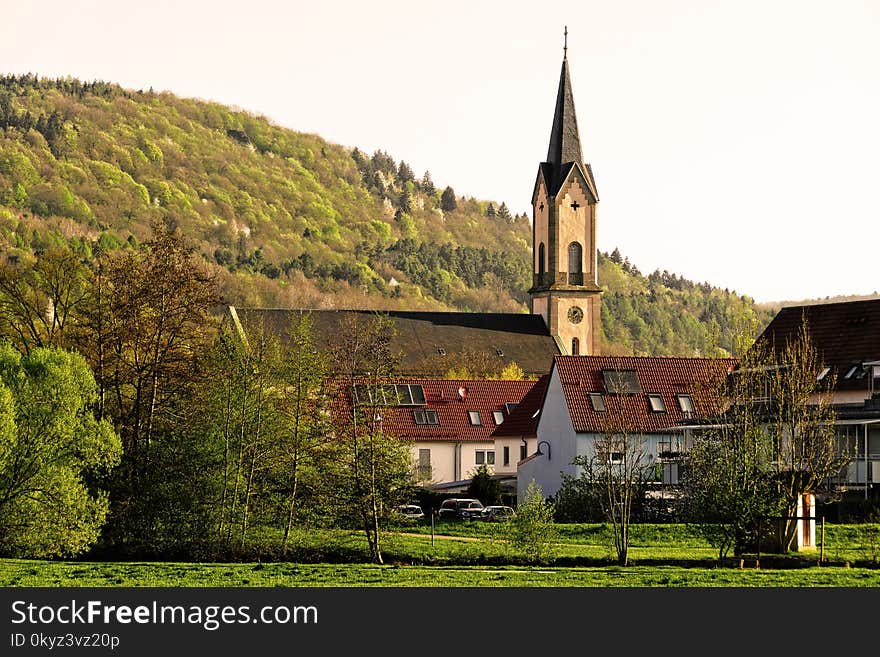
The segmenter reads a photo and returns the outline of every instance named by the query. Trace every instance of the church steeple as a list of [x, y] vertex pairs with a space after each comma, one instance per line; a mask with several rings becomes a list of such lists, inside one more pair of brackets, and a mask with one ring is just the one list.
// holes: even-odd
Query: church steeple
[[563, 353], [582, 354], [598, 354], [600, 329], [599, 317], [600, 289], [597, 278], [596, 241], [596, 220], [598, 197], [590, 166], [584, 162], [579, 133], [567, 57], [567, 30], [566, 26], [564, 54], [559, 82], [547, 159], [540, 164], [532, 199], [533, 207], [533, 284], [530, 291], [532, 313], [541, 314]]
[[567, 56], [563, 60], [558, 89], [554, 116], [548, 152], [546, 161], [554, 167], [557, 176], [564, 165], [573, 162], [582, 163], [583, 159], [568, 65]]

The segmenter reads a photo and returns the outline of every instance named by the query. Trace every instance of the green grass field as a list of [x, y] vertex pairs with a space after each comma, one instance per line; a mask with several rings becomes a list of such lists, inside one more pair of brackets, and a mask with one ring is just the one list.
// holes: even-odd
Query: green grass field
[[608, 528], [602, 525], [560, 525], [553, 556], [545, 565], [530, 565], [511, 550], [500, 525], [473, 522], [436, 525], [432, 539], [430, 525], [400, 527], [397, 533], [387, 534], [384, 549], [388, 566], [367, 565], [365, 541], [360, 533], [336, 530], [314, 530], [297, 535], [297, 547], [309, 563], [203, 563], [0, 560], [0, 585], [8, 587], [146, 586], [293, 587], [462, 587], [859, 587], [880, 587], [877, 545], [880, 525], [829, 525], [826, 531], [825, 563], [819, 565], [819, 550], [775, 559], [762, 554], [761, 567], [739, 568], [738, 561], [719, 565], [715, 549], [683, 525], [633, 525], [629, 567], [615, 566]]

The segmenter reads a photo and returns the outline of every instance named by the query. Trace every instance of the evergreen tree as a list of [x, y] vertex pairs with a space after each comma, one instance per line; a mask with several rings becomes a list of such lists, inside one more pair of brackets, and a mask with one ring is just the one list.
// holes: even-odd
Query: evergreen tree
[[454, 190], [448, 185], [444, 190], [441, 196], [441, 209], [445, 212], [449, 212], [454, 211], [457, 207], [457, 199]]
[[496, 217], [496, 211], [494, 205], [490, 202], [487, 207], [486, 212], [486, 216], [492, 218]]
[[511, 216], [510, 212], [508, 208], [503, 201], [498, 210], [498, 216], [503, 219], [510, 220]]

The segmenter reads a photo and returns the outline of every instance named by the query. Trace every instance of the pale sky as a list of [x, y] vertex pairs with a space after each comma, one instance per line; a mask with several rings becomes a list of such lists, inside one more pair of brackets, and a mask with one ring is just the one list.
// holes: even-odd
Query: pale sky
[[585, 159], [592, 164], [600, 197], [597, 246], [605, 252], [618, 247], [644, 274], [659, 268], [768, 301], [870, 293], [880, 289], [876, 244], [880, 233], [877, 191], [880, 184], [880, 3], [876, 0], [705, 0], [465, 1], [421, 2], [391, 0], [315, 2], [153, 0], [141, 3], [111, 0], [25, 2], [0, 0], [0, 72], [115, 82], [127, 87], [213, 100], [264, 115], [279, 125], [371, 152], [380, 148], [461, 195], [507, 203], [513, 212], [528, 212], [538, 163], [546, 157], [562, 54], [563, 26], [569, 26], [569, 63]]

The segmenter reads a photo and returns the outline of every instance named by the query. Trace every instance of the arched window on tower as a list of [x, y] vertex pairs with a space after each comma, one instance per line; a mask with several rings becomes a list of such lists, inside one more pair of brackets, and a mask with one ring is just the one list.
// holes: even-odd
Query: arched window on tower
[[569, 265], [568, 269], [569, 275], [569, 284], [578, 285], [583, 285], [583, 267], [582, 246], [577, 242], [573, 242], [568, 246]]
[[538, 273], [542, 276], [545, 272], [545, 246], [542, 241], [539, 245], [538, 254]]
[[575, 336], [572, 340], [571, 355], [575, 356], [579, 355], [579, 339]]

